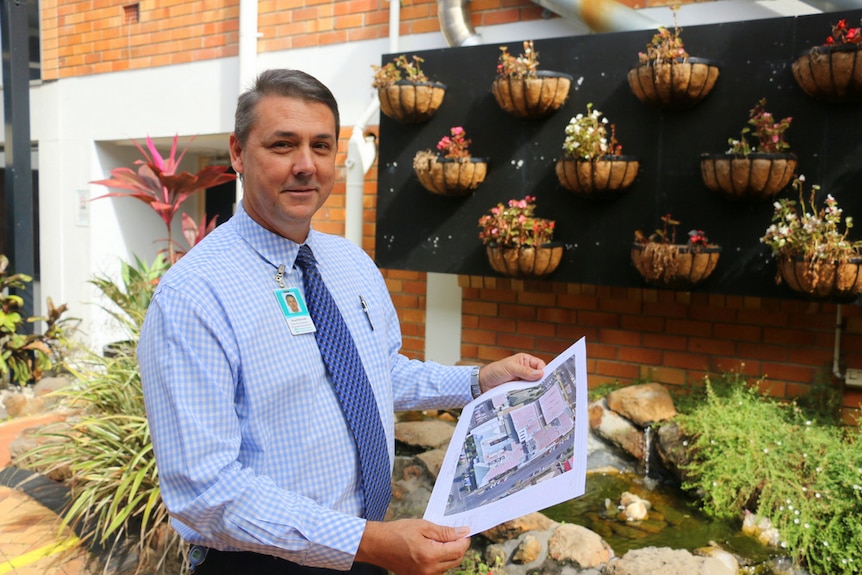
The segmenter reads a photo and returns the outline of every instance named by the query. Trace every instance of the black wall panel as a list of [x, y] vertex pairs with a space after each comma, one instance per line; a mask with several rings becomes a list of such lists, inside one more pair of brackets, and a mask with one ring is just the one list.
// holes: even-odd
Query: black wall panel
[[[736, 203], [706, 188], [700, 177], [700, 154], [725, 152], [728, 138], [738, 137], [754, 104], [765, 96], [768, 110], [777, 118], [794, 117], [786, 138], [799, 158], [799, 172], [837, 198], [846, 215], [854, 216], [862, 228], [862, 104], [823, 104], [807, 96], [797, 85], [790, 70], [793, 59], [805, 50], [824, 41], [839, 17], [858, 26], [862, 11], [686, 27], [681, 34], [690, 55], [712, 60], [722, 68], [714, 91], [693, 109], [675, 112], [662, 111], [639, 102], [631, 92], [625, 77], [654, 31], [614, 33], [535, 40], [541, 69], [570, 73], [575, 79], [567, 103], [552, 116], [539, 120], [520, 120], [500, 110], [489, 90], [495, 75], [499, 44], [415, 52], [424, 59], [423, 69], [432, 80], [445, 83], [449, 89], [437, 115], [425, 124], [402, 124], [381, 115], [376, 253], [377, 263], [383, 268], [494, 276], [478, 237], [477, 219], [498, 202], [533, 194], [537, 199], [537, 215], [557, 220], [555, 237], [568, 246], [562, 262], [549, 280], [615, 286], [643, 286], [643, 281], [630, 262], [629, 251], [635, 229], [652, 232], [667, 212], [682, 222], [678, 235], [683, 239], [690, 228], [701, 229], [724, 250], [713, 276], [693, 289], [707, 292], [796, 298], [785, 286], [775, 286], [775, 264], [759, 240], [772, 219], [773, 203]], [[597, 201], [577, 197], [560, 185], [554, 172], [569, 118], [585, 110], [589, 101], [613, 123], [624, 154], [637, 156], [642, 164], [635, 183], [615, 200]], [[472, 140], [471, 154], [489, 159], [488, 177], [471, 196], [460, 198], [442, 198], [423, 189], [411, 168], [415, 151], [430, 148], [454, 126], [463, 126]], [[505, 43], [512, 54], [522, 53], [522, 38]], [[862, 230], [854, 228], [851, 237], [860, 238]], [[790, 187], [777, 197], [794, 195]], [[380, 63], [388, 63], [393, 55], [385, 55]]]

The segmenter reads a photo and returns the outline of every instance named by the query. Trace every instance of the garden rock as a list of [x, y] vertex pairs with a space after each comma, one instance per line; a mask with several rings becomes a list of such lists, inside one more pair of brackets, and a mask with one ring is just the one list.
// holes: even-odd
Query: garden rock
[[442, 467], [443, 460], [445, 456], [446, 450], [437, 448], [439, 449], [434, 449], [418, 454], [417, 459], [423, 463], [430, 474], [435, 479], [436, 479]]
[[548, 556], [559, 563], [570, 563], [578, 567], [594, 568], [608, 562], [614, 553], [609, 546], [599, 535], [588, 529], [579, 525], [569, 524], [563, 524], [555, 528], [548, 542]]
[[611, 443], [619, 447], [639, 461], [643, 461], [645, 457], [643, 432], [629, 420], [608, 408], [607, 400], [604, 398], [589, 404], [589, 415], [590, 425], [594, 432]]
[[43, 474], [53, 481], [63, 482], [73, 477], [69, 464], [49, 469], [38, 469], [26, 464], [23, 455], [27, 452], [40, 446], [63, 441], [61, 437], [68, 436], [72, 431], [72, 425], [62, 420], [40, 426], [25, 429], [9, 444], [10, 462], [17, 467], [30, 468]]
[[700, 548], [693, 550], [693, 554], [702, 557], [712, 557], [722, 562], [733, 573], [738, 573], [740, 566], [739, 562], [734, 555], [722, 549], [712, 541], [709, 546]]
[[395, 439], [400, 442], [409, 446], [420, 447], [426, 449], [430, 449], [442, 447], [448, 444], [454, 432], [454, 426], [448, 423], [436, 419], [423, 421], [404, 421], [395, 423]]
[[746, 509], [744, 513], [742, 532], [754, 538], [764, 545], [774, 547], [778, 547], [780, 542], [780, 535], [777, 529], [773, 525], [769, 518], [760, 516], [752, 513]]
[[682, 435], [679, 427], [676, 422], [672, 422], [659, 426], [657, 434], [656, 451], [663, 466], [669, 471], [679, 478], [683, 483], [687, 477], [685, 467], [689, 462], [688, 450], [685, 444], [686, 438]]
[[647, 427], [654, 423], [669, 420], [676, 416], [677, 412], [672, 399], [666, 387], [657, 383], [647, 383], [649, 384], [633, 385], [612, 391], [607, 397], [607, 407], [640, 427]]
[[37, 415], [45, 412], [45, 400], [28, 394], [20, 393], [13, 393], [6, 396], [3, 402], [6, 411], [9, 417], [13, 418]]
[[731, 569], [718, 559], [711, 557], [697, 557], [685, 550], [675, 550], [668, 548], [647, 547], [640, 549], [628, 551], [624, 556], [608, 564], [605, 570], [605, 575], [736, 575], [736, 571]]
[[557, 526], [559, 524], [543, 514], [538, 512], [533, 512], [518, 518], [503, 523], [486, 531], [481, 534], [492, 542], [501, 542], [514, 539], [519, 537], [523, 534], [532, 531], [545, 531]]
[[66, 377], [45, 377], [33, 385], [33, 393], [35, 397], [44, 399], [46, 408], [52, 408], [58, 405], [59, 401], [59, 397], [51, 394], [68, 386], [70, 382]]
[[531, 535], [527, 534], [518, 546], [512, 558], [512, 561], [517, 564], [523, 564], [530, 563], [538, 559], [542, 551], [542, 545], [535, 535]]

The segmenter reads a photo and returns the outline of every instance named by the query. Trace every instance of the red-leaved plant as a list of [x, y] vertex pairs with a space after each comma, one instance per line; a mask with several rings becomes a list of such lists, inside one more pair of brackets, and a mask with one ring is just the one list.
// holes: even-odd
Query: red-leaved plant
[[[187, 199], [196, 192], [235, 180], [237, 175], [227, 172], [229, 166], [217, 165], [206, 166], [195, 174], [185, 171], [176, 173], [189, 144], [177, 155], [178, 135], [175, 135], [169, 155], [163, 158], [150, 137], [146, 138], [146, 150], [133, 140], [144, 159], [134, 161], [138, 168], [119, 167], [110, 171], [111, 178], [95, 181], [91, 183], [124, 190], [126, 192], [111, 192], [93, 199], [112, 197], [133, 197], [149, 205], [164, 222], [167, 229], [167, 249], [170, 263], [175, 263], [185, 252], [174, 243], [171, 224], [176, 213]], [[215, 227], [216, 216], [206, 224], [206, 217], [199, 227], [189, 215], [183, 213], [183, 234], [191, 248]]]
[[848, 27], [845, 19], [841, 19], [838, 23], [832, 26], [832, 33], [825, 41], [824, 45], [845, 44], [858, 44], [862, 43], [862, 27]]

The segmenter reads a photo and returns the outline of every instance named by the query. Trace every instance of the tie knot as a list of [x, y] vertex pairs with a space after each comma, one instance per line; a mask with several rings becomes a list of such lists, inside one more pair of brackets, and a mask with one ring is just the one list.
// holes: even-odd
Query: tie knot
[[296, 264], [304, 271], [305, 271], [316, 266], [316, 261], [310, 247], [307, 245], [301, 245], [296, 260]]

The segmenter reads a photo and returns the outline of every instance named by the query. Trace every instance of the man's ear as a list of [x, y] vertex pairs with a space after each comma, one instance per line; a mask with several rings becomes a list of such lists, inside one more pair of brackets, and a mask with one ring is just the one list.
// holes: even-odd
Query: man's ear
[[236, 173], [241, 176], [244, 171], [244, 167], [242, 157], [242, 146], [234, 132], [230, 136], [229, 142], [231, 165]]

